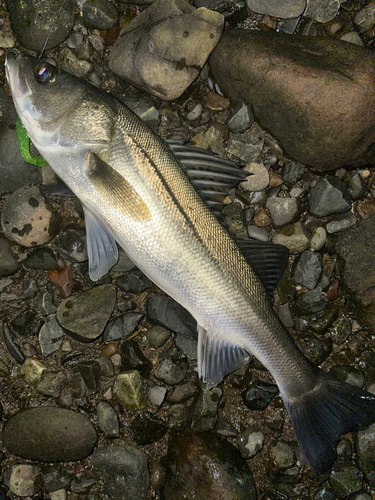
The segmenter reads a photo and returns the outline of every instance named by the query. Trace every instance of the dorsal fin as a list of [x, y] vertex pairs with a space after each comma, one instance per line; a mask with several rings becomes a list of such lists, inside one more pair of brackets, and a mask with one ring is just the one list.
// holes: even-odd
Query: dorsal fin
[[242, 253], [264, 286], [271, 303], [273, 300], [273, 294], [278, 282], [288, 263], [289, 252], [287, 248], [281, 245], [275, 244], [268, 242], [263, 242], [253, 239], [237, 239], [236, 241]]
[[236, 188], [239, 183], [244, 181], [251, 174], [241, 169], [239, 164], [221, 158], [216, 156], [211, 152], [198, 148], [188, 146], [179, 141], [174, 141], [166, 140], [168, 145], [185, 170], [191, 181], [203, 199], [216, 216], [220, 216], [224, 205], [224, 201], [231, 189]]

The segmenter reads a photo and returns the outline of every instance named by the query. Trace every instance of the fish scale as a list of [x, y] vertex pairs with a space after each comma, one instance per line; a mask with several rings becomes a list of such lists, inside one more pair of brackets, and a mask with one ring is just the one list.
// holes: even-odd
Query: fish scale
[[[202, 196], [209, 202], [209, 178], [213, 179], [212, 191], [215, 195], [215, 207], [221, 206], [220, 186], [235, 184], [244, 179], [228, 160], [218, 160], [200, 150], [174, 145], [169, 146], [125, 106], [114, 98], [90, 85], [35, 58], [7, 53], [6, 73], [18, 114], [30, 137], [49, 164], [82, 202], [85, 214], [90, 277], [95, 280], [106, 274], [118, 258], [117, 242], [141, 270], [162, 289], [188, 310], [198, 322], [198, 373], [211, 386], [219, 383], [226, 374], [243, 364], [252, 352], [274, 377], [290, 417], [303, 456], [316, 473], [328, 470], [336, 458], [336, 445], [341, 434], [375, 422], [375, 397], [367, 392], [334, 379], [312, 364], [299, 350], [273, 310], [268, 298], [282, 267], [278, 261], [286, 254], [271, 244], [234, 241], [210, 210], [199, 194], [199, 186], [203, 185]], [[199, 177], [200, 168], [208, 175]]]

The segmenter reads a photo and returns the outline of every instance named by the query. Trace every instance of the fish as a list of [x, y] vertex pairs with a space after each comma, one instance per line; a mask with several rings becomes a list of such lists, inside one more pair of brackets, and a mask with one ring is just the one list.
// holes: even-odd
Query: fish
[[316, 474], [329, 470], [336, 458], [336, 444], [342, 434], [370, 425], [375, 419], [375, 396], [361, 389], [336, 380], [309, 361], [300, 351], [278, 318], [269, 299], [285, 266], [287, 253], [284, 247], [267, 243], [236, 240], [229, 234], [220, 220], [220, 213], [227, 190], [245, 179], [249, 174], [226, 160], [220, 160], [206, 152], [183, 145], [163, 140], [122, 103], [112, 96], [42, 60], [23, 54], [8, 52], [5, 65], [7, 78], [17, 112], [31, 140], [55, 172], [82, 203], [85, 215], [90, 277], [95, 281], [107, 273], [117, 260], [119, 244], [137, 266], [162, 290], [190, 312], [198, 324], [198, 374], [209, 387], [217, 385], [225, 375], [243, 365], [253, 354], [274, 377], [289, 415], [299, 446], [306, 461]]

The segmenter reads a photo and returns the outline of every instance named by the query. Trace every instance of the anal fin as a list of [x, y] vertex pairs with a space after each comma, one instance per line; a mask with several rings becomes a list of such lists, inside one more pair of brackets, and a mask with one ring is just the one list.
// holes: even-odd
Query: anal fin
[[118, 260], [118, 250], [117, 245], [114, 239], [91, 214], [89, 210], [85, 207], [83, 207], [85, 216], [86, 232], [87, 249], [89, 260], [89, 274], [91, 280], [96, 281], [106, 274], [110, 269]]
[[213, 334], [209, 334], [203, 327], [199, 326], [198, 329], [198, 374], [208, 386], [215, 386], [223, 379], [225, 375], [239, 368], [243, 365], [250, 361], [252, 356], [244, 349], [230, 343], [218, 337]]

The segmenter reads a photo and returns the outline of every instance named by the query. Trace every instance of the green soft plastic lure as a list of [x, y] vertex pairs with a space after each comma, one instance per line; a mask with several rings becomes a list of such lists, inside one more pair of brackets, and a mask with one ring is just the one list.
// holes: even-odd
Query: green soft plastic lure
[[46, 166], [48, 164], [42, 156], [32, 157], [30, 153], [30, 140], [25, 129], [22, 124], [19, 118], [17, 118], [16, 128], [17, 132], [18, 142], [20, 151], [23, 158], [27, 163], [40, 167]]

